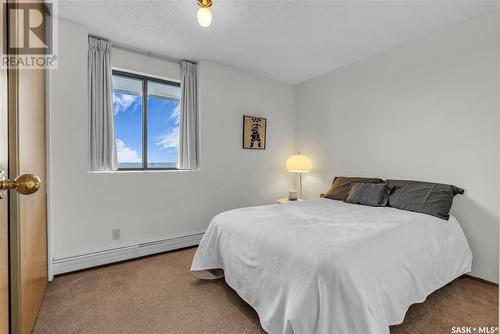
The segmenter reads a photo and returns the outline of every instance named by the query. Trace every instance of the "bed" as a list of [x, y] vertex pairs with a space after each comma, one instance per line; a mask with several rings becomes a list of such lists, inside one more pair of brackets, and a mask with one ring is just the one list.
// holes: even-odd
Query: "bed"
[[423, 302], [428, 295], [471, 269], [472, 253], [460, 226], [453, 216], [447, 221], [425, 214], [400, 210], [389, 207], [374, 207], [352, 204], [329, 199], [319, 198], [302, 202], [242, 208], [225, 212], [214, 217], [205, 234], [194, 257], [191, 272], [200, 279], [216, 279], [224, 276], [227, 284], [257, 311], [263, 329], [272, 334], [389, 333], [389, 326], [402, 323], [410, 304]]

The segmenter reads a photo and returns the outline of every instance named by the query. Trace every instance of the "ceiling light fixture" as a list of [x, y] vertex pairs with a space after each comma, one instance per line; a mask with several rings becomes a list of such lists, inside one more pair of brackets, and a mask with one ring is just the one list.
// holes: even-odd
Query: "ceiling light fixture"
[[198, 10], [197, 14], [197, 18], [198, 22], [202, 27], [206, 27], [210, 26], [212, 19], [212, 14], [209, 9], [212, 5], [212, 0], [198, 0], [197, 2], [200, 7]]

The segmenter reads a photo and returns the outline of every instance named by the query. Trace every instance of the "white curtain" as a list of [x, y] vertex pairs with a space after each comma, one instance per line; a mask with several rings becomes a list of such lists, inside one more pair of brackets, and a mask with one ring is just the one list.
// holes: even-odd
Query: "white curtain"
[[111, 42], [95, 38], [89, 36], [88, 59], [88, 89], [90, 120], [90, 166], [92, 170], [117, 170], [117, 151], [115, 138], [112, 89]]
[[182, 169], [196, 169], [199, 165], [199, 153], [198, 130], [198, 98], [197, 75], [196, 65], [186, 61], [181, 61], [181, 86], [182, 92], [181, 97], [179, 135], [179, 144], [177, 168]]

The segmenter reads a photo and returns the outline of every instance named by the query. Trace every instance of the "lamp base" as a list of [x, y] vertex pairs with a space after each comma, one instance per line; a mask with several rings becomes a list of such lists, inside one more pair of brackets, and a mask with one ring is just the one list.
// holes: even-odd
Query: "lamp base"
[[303, 199], [302, 182], [302, 173], [298, 173], [299, 175], [299, 194], [298, 192], [299, 199]]

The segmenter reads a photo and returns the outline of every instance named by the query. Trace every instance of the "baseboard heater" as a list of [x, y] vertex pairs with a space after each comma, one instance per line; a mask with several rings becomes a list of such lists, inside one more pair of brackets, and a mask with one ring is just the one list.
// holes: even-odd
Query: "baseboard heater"
[[54, 258], [52, 261], [53, 274], [56, 275], [74, 271], [126, 260], [168, 251], [193, 246], [198, 245], [204, 233], [204, 232], [149, 242], [136, 245], [121, 247], [97, 252], [61, 258]]

